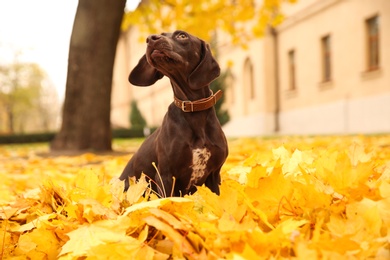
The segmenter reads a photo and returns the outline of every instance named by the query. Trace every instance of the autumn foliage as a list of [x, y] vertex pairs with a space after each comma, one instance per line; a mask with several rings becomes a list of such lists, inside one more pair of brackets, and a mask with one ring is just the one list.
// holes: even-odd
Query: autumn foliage
[[201, 38], [208, 42], [211, 41], [217, 29], [221, 32], [225, 32], [224, 38], [230, 37], [229, 42], [246, 46], [247, 41], [256, 37], [263, 36], [267, 26], [275, 26], [279, 24], [283, 21], [284, 17], [281, 6], [287, 3], [294, 3], [298, 0], [264, 0], [260, 1], [248, 0], [236, 0], [232, 1], [220, 0], [200, 0], [196, 1], [190, 0], [149, 0], [147, 1], [142, 1], [136, 10], [126, 13], [122, 23], [122, 29], [125, 30], [130, 26], [135, 26], [142, 32], [147, 34], [173, 31], [177, 29], [184, 30]]
[[238, 139], [229, 141], [230, 155], [222, 170], [221, 196], [217, 196], [204, 187], [200, 187], [194, 195], [177, 198], [159, 198], [149, 190], [148, 180], [144, 178], [132, 184], [127, 194], [122, 193], [123, 185], [117, 178], [130, 156], [84, 154], [76, 157], [50, 157], [39, 155], [47, 151], [46, 146], [0, 146], [0, 258], [16, 257], [38, 259], [218, 259], [296, 258], [301, 259], [390, 259], [390, 136], [361, 136], [335, 137], [284, 137], [268, 139]]

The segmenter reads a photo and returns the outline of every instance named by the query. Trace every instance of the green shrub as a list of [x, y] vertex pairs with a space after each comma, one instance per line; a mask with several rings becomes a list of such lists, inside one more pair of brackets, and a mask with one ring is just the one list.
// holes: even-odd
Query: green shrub
[[[51, 142], [54, 138], [56, 134], [55, 132], [49, 132], [47, 133], [42, 133], [22, 134], [4, 135], [0, 135], [0, 144], [13, 144], [34, 143], [45, 143]], [[143, 128], [133, 128], [129, 129], [112, 129], [112, 138], [139, 138], [144, 137], [144, 133]], [[156, 128], [151, 128], [151, 132], [155, 132]]]
[[53, 140], [55, 136], [56, 133], [52, 132], [48, 132], [50, 133], [44, 133], [24, 134], [3, 135], [0, 135], [0, 144], [7, 144], [26, 143], [32, 143], [49, 142]]
[[136, 101], [133, 100], [131, 103], [130, 121], [131, 128], [134, 129], [142, 129], [147, 126], [146, 121], [142, 115], [140, 110], [138, 108]]

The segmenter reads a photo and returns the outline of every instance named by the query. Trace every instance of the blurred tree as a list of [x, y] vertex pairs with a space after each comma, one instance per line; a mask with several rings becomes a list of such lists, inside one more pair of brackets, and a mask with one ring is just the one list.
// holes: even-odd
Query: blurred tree
[[0, 107], [3, 112], [0, 132], [11, 133], [21, 133], [27, 131], [37, 131], [48, 130], [54, 124], [55, 116], [53, 113], [58, 105], [54, 88], [48, 84], [49, 81], [44, 71], [37, 64], [31, 63], [23, 63], [19, 62], [15, 58], [15, 62], [7, 65], [0, 66]]
[[298, 0], [265, 0], [261, 1], [251, 0], [201, 0], [197, 1], [189, 0], [142, 0], [138, 8], [132, 12], [126, 14], [122, 27], [125, 29], [132, 25], [136, 25], [142, 31], [148, 33], [158, 33], [180, 29], [191, 33], [207, 41], [211, 40], [216, 29], [226, 32], [226, 36], [230, 36], [230, 39], [233, 44], [240, 44], [244, 46], [251, 38], [262, 36], [269, 25], [275, 26], [282, 22], [284, 17], [281, 11], [281, 6], [283, 2], [288, 2], [293, 3]]
[[63, 117], [61, 129], [51, 144], [51, 149], [56, 151], [69, 150], [83, 150], [87, 149], [100, 150], [111, 150], [110, 104], [113, 69], [116, 47], [120, 32], [120, 28], [124, 11], [126, 0], [79, 0], [73, 27], [69, 52], [68, 69]]
[[135, 128], [142, 129], [147, 126], [146, 121], [142, 115], [140, 110], [138, 108], [137, 103], [134, 99], [131, 103], [130, 123], [131, 127], [131, 128]]

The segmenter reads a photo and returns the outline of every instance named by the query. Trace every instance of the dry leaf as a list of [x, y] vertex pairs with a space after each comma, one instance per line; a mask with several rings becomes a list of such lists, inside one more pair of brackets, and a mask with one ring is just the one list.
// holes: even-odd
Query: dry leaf
[[147, 180], [143, 177], [136, 182], [132, 181], [128, 193], [123, 193], [123, 183], [117, 179], [127, 161], [129, 156], [116, 156], [87, 154], [74, 157], [41, 158], [34, 153], [45, 149], [34, 146], [0, 146], [0, 256], [4, 258], [23, 259], [116, 259], [120, 258], [137, 259], [264, 259], [317, 259], [390, 259], [389, 239], [390, 224], [390, 135], [374, 136], [285, 137], [265, 139], [238, 139], [229, 141], [230, 154], [221, 172], [220, 197], [204, 186], [199, 187], [196, 193], [180, 198], [158, 198], [149, 192]]

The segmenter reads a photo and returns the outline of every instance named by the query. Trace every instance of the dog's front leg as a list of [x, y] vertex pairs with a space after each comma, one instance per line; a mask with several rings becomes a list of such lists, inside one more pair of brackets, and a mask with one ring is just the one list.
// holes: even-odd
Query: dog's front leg
[[205, 182], [205, 186], [207, 187], [213, 192], [218, 195], [220, 195], [220, 191], [219, 186], [221, 182], [220, 173], [220, 168], [216, 171], [211, 173], [207, 178]]
[[172, 194], [173, 184], [173, 179], [171, 174], [165, 174], [167, 173], [161, 174], [163, 171], [159, 168], [154, 179], [156, 183], [157, 187], [156, 193], [157, 192], [162, 198], [167, 197], [169, 197], [176, 194]]

